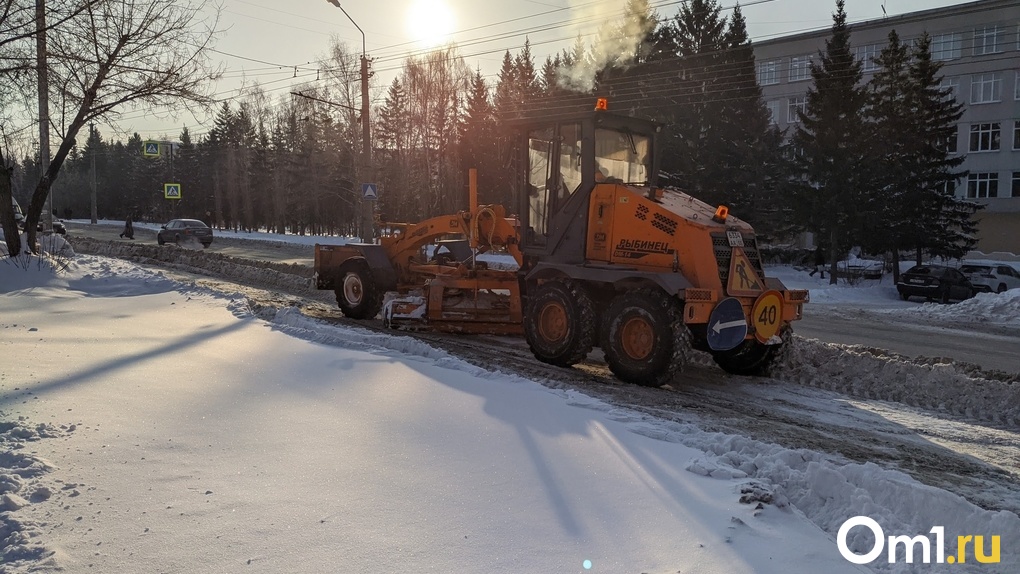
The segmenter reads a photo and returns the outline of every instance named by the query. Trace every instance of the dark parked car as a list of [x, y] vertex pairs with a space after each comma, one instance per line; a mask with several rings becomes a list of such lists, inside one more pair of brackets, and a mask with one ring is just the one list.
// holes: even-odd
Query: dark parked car
[[974, 296], [974, 287], [964, 274], [956, 269], [939, 265], [918, 265], [903, 273], [897, 285], [897, 289], [902, 299], [907, 300], [912, 296], [924, 297], [928, 300], [937, 300], [947, 304], [952, 300], [962, 300]]
[[168, 242], [179, 244], [194, 241], [200, 242], [205, 249], [213, 242], [213, 231], [202, 221], [195, 219], [173, 219], [165, 225], [161, 226], [161, 230], [157, 234], [157, 244], [162, 245]]

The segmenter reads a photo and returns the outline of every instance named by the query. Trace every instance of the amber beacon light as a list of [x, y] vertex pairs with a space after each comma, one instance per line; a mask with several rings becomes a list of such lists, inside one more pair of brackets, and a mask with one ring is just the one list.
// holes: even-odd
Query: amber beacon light
[[608, 102], [607, 98], [597, 98], [595, 106], [595, 110], [600, 111], [608, 111]]

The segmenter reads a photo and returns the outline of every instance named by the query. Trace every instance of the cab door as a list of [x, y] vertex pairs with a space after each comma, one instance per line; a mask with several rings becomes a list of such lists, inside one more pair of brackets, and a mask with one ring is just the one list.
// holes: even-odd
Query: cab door
[[616, 199], [616, 186], [612, 184], [597, 184], [592, 192], [589, 207], [588, 230], [586, 257], [587, 261], [610, 262], [611, 248], [613, 240], [612, 233]]

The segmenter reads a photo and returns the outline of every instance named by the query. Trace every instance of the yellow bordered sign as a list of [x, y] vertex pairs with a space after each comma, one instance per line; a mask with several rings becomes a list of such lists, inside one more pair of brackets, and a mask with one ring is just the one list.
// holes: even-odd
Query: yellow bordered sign
[[178, 183], [164, 183], [164, 195], [166, 199], [181, 199], [181, 185]]
[[771, 289], [758, 297], [752, 309], [751, 318], [756, 339], [764, 344], [777, 334], [782, 321], [782, 296], [780, 292]]

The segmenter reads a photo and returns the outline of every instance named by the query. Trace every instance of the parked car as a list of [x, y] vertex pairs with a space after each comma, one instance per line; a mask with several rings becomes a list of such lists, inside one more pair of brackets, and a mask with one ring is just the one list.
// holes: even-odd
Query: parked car
[[1020, 288], [1020, 273], [1010, 265], [998, 264], [968, 264], [961, 266], [960, 271], [969, 278], [976, 292], [1001, 293], [1010, 289]]
[[213, 242], [213, 232], [211, 228], [202, 221], [195, 219], [174, 219], [163, 225], [157, 235], [157, 244], [162, 245], [168, 242], [178, 244], [194, 241], [200, 242], [205, 249]]
[[[12, 197], [12, 204], [16, 223], [18, 227], [23, 229], [25, 224], [25, 216], [19, 204], [16, 199]], [[54, 219], [52, 223], [53, 232], [63, 235], [66, 235], [66, 228], [63, 222]], [[41, 232], [44, 231], [44, 223], [40, 221], [37, 225], [37, 231]]]
[[897, 289], [902, 299], [907, 300], [912, 296], [924, 297], [928, 300], [938, 300], [944, 303], [948, 303], [952, 300], [963, 300], [974, 296], [974, 287], [964, 274], [956, 269], [939, 265], [917, 265], [902, 274], [897, 285]]

